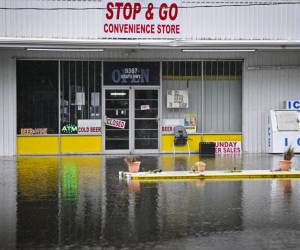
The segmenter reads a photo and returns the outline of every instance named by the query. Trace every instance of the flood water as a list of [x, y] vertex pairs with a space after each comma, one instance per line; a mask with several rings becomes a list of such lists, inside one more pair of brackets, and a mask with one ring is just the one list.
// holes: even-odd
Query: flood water
[[[119, 180], [118, 172], [127, 170], [121, 156], [97, 156], [68, 156], [64, 157], [34, 157], [0, 158], [0, 249], [223, 249], [300, 249], [300, 180], [255, 180], [233, 181], [204, 181], [200, 180], [147, 182], [134, 181], [129, 183]], [[241, 156], [232, 156], [200, 159], [206, 161], [208, 170], [237, 168], [250, 169], [275, 169], [281, 156], [248, 154]], [[199, 155], [161, 155], [141, 157], [142, 162], [141, 166], [145, 171], [160, 168], [164, 170], [183, 170], [190, 169], [194, 162], [199, 160]], [[298, 170], [299, 155], [294, 160], [294, 168]]]

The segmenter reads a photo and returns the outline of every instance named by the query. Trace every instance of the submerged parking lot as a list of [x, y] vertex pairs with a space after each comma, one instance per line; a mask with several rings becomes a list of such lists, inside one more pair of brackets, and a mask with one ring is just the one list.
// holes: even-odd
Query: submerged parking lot
[[[79, 249], [114, 249], [118, 248], [131, 249], [291, 249], [298, 249], [300, 242], [300, 199], [300, 180], [254, 180], [232, 181], [205, 181], [201, 180], [148, 182], [133, 181], [129, 183], [119, 180], [117, 172], [127, 170], [122, 156], [72, 156], [56, 157], [5, 157], [0, 159], [0, 249]], [[260, 154], [244, 154], [229, 156], [207, 157], [201, 158], [197, 155], [150, 155], [140, 157], [142, 162], [141, 166], [144, 171], [157, 169], [168, 170], [189, 170], [195, 162], [201, 160], [206, 162], [208, 170], [231, 169], [276, 169], [281, 156]], [[294, 158], [294, 169], [299, 169], [299, 155]]]

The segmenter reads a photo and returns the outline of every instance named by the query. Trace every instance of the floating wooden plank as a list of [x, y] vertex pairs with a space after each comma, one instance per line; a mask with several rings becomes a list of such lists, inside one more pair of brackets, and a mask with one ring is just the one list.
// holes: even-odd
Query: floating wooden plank
[[171, 171], [153, 172], [153, 171], [133, 173], [125, 172], [119, 172], [119, 177], [123, 179], [132, 180], [161, 180], [184, 179], [271, 179], [278, 178], [285, 179], [300, 178], [300, 171], [282, 171], [260, 170], [245, 170], [241, 171], [208, 171], [200, 172], [194, 171], [196, 172], [190, 171]]

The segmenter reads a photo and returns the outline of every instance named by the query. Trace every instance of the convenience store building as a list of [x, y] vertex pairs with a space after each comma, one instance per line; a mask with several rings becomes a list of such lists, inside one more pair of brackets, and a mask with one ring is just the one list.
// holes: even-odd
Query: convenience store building
[[[0, 0], [0, 133], [0, 155], [62, 154], [77, 153], [109, 154], [130, 153], [166, 153], [174, 151], [173, 126], [181, 124], [186, 125], [189, 131], [189, 144], [191, 152], [198, 152], [200, 142], [214, 141], [222, 145], [241, 145], [232, 150], [254, 153], [266, 151], [267, 119], [269, 110], [284, 108], [285, 100], [299, 100], [300, 87], [299, 80], [300, 73], [298, 5], [282, 4], [248, 4], [238, 1], [225, 5], [212, 0], [201, 3], [175, 0], [165, 1], [64, 1], [16, 0], [8, 1]], [[179, 152], [187, 152], [187, 147], [175, 149]]]

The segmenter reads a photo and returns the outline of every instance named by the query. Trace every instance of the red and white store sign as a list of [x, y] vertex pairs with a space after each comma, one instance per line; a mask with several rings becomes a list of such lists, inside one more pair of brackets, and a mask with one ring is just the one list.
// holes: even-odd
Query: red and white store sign
[[119, 128], [124, 129], [126, 125], [126, 122], [121, 120], [109, 118], [106, 118], [106, 123], [104, 123], [108, 126]]
[[88, 120], [78, 120], [78, 134], [87, 135], [100, 135], [101, 133], [101, 128], [102, 124], [101, 123], [101, 119], [92, 119]]
[[167, 38], [179, 38], [182, 33], [181, 11], [182, 12], [181, 6], [182, 0], [108, 0], [102, 0], [103, 16], [102, 30], [105, 38], [150, 38], [154, 39], [156, 38], [160, 39]]
[[218, 154], [238, 154], [242, 152], [241, 143], [240, 141], [216, 141], [215, 148], [215, 153]]

